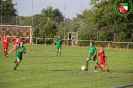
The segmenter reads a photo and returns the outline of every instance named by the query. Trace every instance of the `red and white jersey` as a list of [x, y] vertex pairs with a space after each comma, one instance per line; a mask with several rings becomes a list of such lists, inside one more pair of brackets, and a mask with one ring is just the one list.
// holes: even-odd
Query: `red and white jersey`
[[2, 37], [2, 41], [4, 44], [8, 44], [9, 40], [9, 38], [5, 38], [7, 37], [3, 38]]
[[100, 51], [99, 50], [98, 55], [100, 58], [100, 64], [106, 65], [105, 57], [104, 52], [105, 51]]
[[104, 51], [99, 51], [98, 54], [99, 57], [104, 59], [105, 58]]
[[20, 44], [20, 42], [18, 42], [14, 41], [13, 44], [15, 46], [19, 46]]

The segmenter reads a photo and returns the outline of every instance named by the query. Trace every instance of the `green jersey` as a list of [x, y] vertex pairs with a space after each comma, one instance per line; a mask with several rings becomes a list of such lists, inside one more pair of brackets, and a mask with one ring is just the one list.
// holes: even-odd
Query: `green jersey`
[[95, 54], [96, 50], [97, 49], [93, 46], [89, 46], [88, 49], [90, 53], [90, 56], [93, 56]]
[[16, 46], [17, 51], [18, 50], [16, 54], [16, 58], [17, 57], [21, 59], [22, 57], [23, 52], [26, 52], [26, 48], [23, 46]]
[[59, 38], [56, 38], [56, 46], [61, 46], [62, 42], [63, 41]]

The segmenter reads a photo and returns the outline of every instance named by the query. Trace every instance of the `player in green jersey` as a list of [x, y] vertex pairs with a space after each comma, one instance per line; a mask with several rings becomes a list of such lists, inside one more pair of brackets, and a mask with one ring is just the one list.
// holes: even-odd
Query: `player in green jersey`
[[93, 44], [95, 43], [91, 42], [90, 43], [90, 44], [88, 48], [89, 52], [88, 56], [86, 60], [86, 69], [84, 70], [88, 70], [89, 61], [92, 60], [98, 65], [101, 65], [98, 63], [97, 56], [97, 52], [96, 48]]
[[61, 56], [61, 52], [62, 44], [62, 40], [59, 35], [57, 39], [56, 37], [55, 43], [57, 51], [56, 50], [56, 54], [57, 56], [59, 52], [59, 56]]
[[16, 57], [15, 55], [16, 59], [16, 62], [14, 63], [16, 63], [13, 69], [13, 70], [17, 70], [16, 69], [20, 63], [21, 62], [23, 53], [26, 53], [26, 49], [24, 45], [24, 42], [20, 42], [20, 46], [18, 46], [14, 47], [18, 50], [16, 53]]

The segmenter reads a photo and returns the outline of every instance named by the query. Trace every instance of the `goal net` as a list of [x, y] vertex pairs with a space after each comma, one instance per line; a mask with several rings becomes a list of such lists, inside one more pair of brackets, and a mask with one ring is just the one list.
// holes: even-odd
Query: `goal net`
[[26, 43], [32, 44], [33, 43], [32, 38], [34, 30], [31, 26], [22, 26], [8, 25], [0, 25], [0, 37], [1, 39], [4, 34], [5, 34], [10, 37], [10, 41], [12, 42], [15, 41], [16, 37], [18, 37]]

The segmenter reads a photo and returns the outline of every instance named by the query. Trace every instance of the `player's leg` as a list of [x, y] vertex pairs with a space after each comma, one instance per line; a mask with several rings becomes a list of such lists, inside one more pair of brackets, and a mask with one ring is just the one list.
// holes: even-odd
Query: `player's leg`
[[96, 64], [98, 67], [100, 64], [98, 62], [96, 55], [93, 59], [93, 60]]
[[105, 64], [106, 70], [106, 72], [110, 72], [110, 71], [107, 64]]
[[56, 55], [58, 55], [59, 49], [58, 45], [57, 47], [56, 45]]
[[8, 52], [7, 49], [8, 51], [8, 46], [6, 46], [6, 55], [8, 58]]
[[102, 72], [102, 68], [98, 62], [96, 55], [93, 59], [93, 60], [96, 64], [97, 66], [94, 67], [95, 72], [97, 68], [100, 68]]
[[61, 49], [59, 47], [59, 56], [61, 56]]
[[3, 49], [4, 55], [5, 56], [7, 57], [8, 55], [7, 49]]
[[5, 55], [4, 48], [4, 44], [2, 50], [3, 48], [4, 57]]
[[56, 50], [56, 55], [58, 55], [58, 50]]
[[4, 44], [3, 47], [4, 56], [6, 56], [6, 46]]
[[88, 70], [89, 61], [91, 60], [89, 55], [88, 58], [86, 60], [86, 69], [84, 70]]
[[4, 56], [6, 56], [6, 52], [4, 48], [3, 50], [4, 54]]
[[17, 70], [16, 69], [18, 66], [20, 62], [20, 58], [18, 57], [16, 57], [16, 63], [13, 69], [13, 70]]
[[61, 56], [61, 45], [59, 48], [59, 56]]
[[102, 69], [104, 66], [103, 62], [101, 61], [100, 60], [100, 65], [95, 66], [95, 69], [100, 68], [102, 73], [103, 69]]

